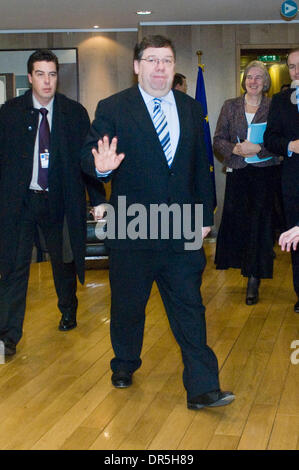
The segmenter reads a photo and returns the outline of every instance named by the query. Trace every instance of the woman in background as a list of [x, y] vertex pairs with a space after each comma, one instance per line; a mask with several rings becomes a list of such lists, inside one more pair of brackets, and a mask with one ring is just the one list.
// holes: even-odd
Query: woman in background
[[[214, 137], [214, 150], [221, 154], [227, 167], [226, 186], [222, 219], [218, 234], [215, 261], [217, 269], [239, 268], [243, 276], [248, 278], [246, 297], [246, 305], [252, 305], [258, 303], [260, 279], [273, 277], [273, 204], [275, 189], [277, 185], [279, 158], [266, 150], [260, 137], [259, 143], [250, 143], [248, 136], [248, 129], [252, 133], [258, 130], [263, 133], [265, 128], [270, 104], [270, 99], [264, 95], [269, 89], [271, 85], [271, 80], [267, 69], [262, 62], [254, 61], [248, 64], [244, 72], [242, 86], [245, 91], [244, 95], [234, 99], [230, 99], [225, 102], [219, 116]], [[251, 128], [251, 124], [262, 124], [254, 129]]]

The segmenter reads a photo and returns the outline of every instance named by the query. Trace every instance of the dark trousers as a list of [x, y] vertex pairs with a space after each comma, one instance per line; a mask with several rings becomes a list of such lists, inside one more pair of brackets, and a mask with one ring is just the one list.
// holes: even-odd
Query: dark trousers
[[[299, 157], [295, 154], [290, 158], [284, 159], [282, 167], [282, 188], [284, 208], [287, 224], [286, 229], [289, 229], [298, 223], [299, 214], [299, 186], [298, 182], [299, 170]], [[299, 250], [297, 246], [297, 251], [292, 251], [291, 255], [292, 259], [293, 280], [294, 289], [299, 299]]]
[[140, 250], [136, 251], [112, 250], [109, 257], [111, 292], [111, 340], [115, 355], [111, 362], [111, 369], [115, 371], [122, 370], [133, 372], [139, 368], [141, 364], [140, 358], [142, 346], [145, 321], [145, 309], [154, 280], [156, 282], [161, 295], [172, 331], [181, 349], [184, 366], [183, 381], [189, 398], [219, 388], [218, 371], [218, 364], [216, 356], [206, 343], [206, 334], [205, 311], [200, 292], [201, 279], [205, 264], [205, 256], [203, 250], [192, 252], [176, 253], [172, 251], [162, 251]]
[[20, 219], [18, 228], [19, 236], [19, 240], [14, 271], [10, 274], [8, 278], [0, 281], [0, 335], [8, 338], [16, 344], [18, 343], [21, 338], [26, 305], [26, 298], [32, 253], [37, 224], [43, 233], [51, 261], [53, 276], [58, 299], [58, 306], [61, 313], [71, 315], [76, 313], [77, 306], [76, 289], [77, 285], [75, 268], [74, 263], [63, 263], [62, 252], [62, 244], [63, 223], [54, 223], [50, 219], [48, 198], [46, 194], [39, 194], [29, 191], [27, 200], [24, 205], [22, 216]]

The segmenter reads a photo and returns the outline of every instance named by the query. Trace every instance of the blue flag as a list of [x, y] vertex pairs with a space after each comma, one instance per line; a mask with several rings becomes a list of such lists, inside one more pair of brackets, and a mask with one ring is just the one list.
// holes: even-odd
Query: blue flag
[[208, 117], [207, 103], [206, 96], [204, 81], [203, 72], [203, 66], [198, 66], [198, 74], [195, 99], [200, 102], [202, 106], [205, 119], [204, 120], [204, 136], [208, 158], [209, 160], [211, 177], [214, 191], [214, 213], [217, 208], [216, 187], [215, 183], [214, 162], [214, 157], [212, 147], [210, 129]]

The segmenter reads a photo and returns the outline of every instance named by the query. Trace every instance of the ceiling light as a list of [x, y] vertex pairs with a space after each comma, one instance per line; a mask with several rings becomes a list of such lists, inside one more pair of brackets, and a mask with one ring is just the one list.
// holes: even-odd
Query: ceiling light
[[146, 10], [142, 11], [137, 11], [136, 14], [141, 15], [148, 15], [152, 14], [152, 11]]
[[95, 29], [98, 29], [99, 27], [100, 26], [96, 25], [92, 27]]

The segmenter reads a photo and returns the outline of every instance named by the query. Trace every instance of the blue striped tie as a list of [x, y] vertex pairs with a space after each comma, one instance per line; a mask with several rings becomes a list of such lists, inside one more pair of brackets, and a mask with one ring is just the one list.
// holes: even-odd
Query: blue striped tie
[[161, 144], [169, 167], [171, 166], [173, 159], [171, 148], [170, 136], [167, 121], [165, 115], [161, 107], [161, 98], [154, 98], [153, 122]]

